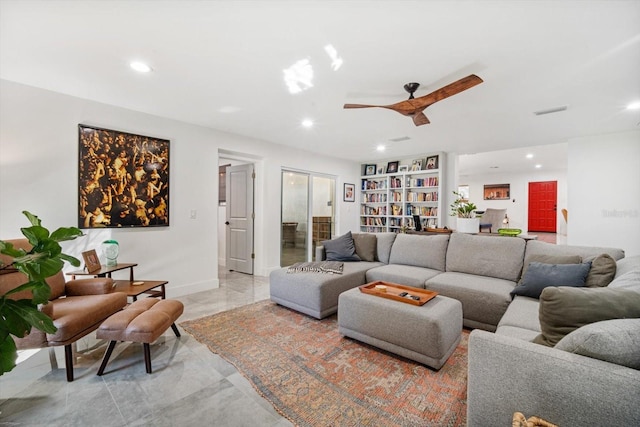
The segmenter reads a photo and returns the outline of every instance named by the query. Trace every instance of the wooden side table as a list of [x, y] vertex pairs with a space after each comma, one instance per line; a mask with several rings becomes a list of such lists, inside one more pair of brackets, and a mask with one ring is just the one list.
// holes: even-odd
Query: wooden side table
[[132, 297], [133, 301], [137, 301], [137, 297], [142, 294], [146, 294], [150, 297], [158, 297], [162, 299], [166, 299], [165, 286], [168, 282], [166, 281], [153, 281], [149, 280], [141, 281], [117, 280], [114, 283], [114, 292], [123, 292], [127, 294], [127, 296]]
[[78, 270], [66, 273], [68, 275], [72, 276], [72, 279], [74, 279], [78, 276], [87, 276], [106, 277], [111, 278], [111, 273], [129, 268], [130, 270], [130, 281], [134, 280], [133, 268], [139, 264], [133, 263], [129, 263], [127, 264], [123, 263], [119, 263], [114, 266], [110, 266], [102, 265], [100, 270], [89, 272], [86, 270]]

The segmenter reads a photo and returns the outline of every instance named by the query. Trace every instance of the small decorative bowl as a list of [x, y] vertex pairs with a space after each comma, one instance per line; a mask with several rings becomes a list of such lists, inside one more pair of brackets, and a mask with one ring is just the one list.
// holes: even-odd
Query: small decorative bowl
[[505, 236], [517, 236], [522, 233], [522, 229], [506, 228], [501, 228], [497, 230], [499, 234]]

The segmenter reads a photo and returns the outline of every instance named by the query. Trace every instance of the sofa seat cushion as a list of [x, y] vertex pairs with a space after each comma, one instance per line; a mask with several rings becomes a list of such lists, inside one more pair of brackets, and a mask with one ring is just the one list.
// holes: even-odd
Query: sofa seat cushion
[[640, 319], [614, 319], [593, 323], [584, 326], [563, 337], [554, 348], [570, 352], [640, 370]]
[[449, 238], [449, 234], [443, 235], [421, 235], [399, 234], [396, 238], [391, 249], [389, 264], [400, 264], [428, 268], [441, 271], [445, 271], [445, 260]]
[[494, 334], [499, 335], [506, 336], [520, 340], [532, 342], [539, 333], [540, 332], [516, 326], [506, 325], [503, 326], [499, 325], [496, 330]]
[[531, 338], [531, 339], [541, 332], [540, 323], [538, 318], [539, 306], [539, 299], [523, 296], [516, 296], [509, 305], [505, 313], [498, 323], [498, 329], [504, 326], [508, 326], [530, 330], [535, 333]]
[[367, 271], [366, 278], [366, 282], [383, 281], [421, 288], [425, 288], [425, 282], [429, 279], [443, 272], [426, 268], [404, 265], [390, 264], [374, 268]]
[[270, 275], [270, 292], [271, 300], [279, 304], [319, 319], [329, 316], [337, 311], [339, 294], [347, 290], [366, 283], [365, 272], [371, 268], [383, 265], [379, 262], [366, 262], [345, 262], [343, 274], [333, 274], [306, 272], [300, 273], [287, 273], [287, 268], [275, 270]]
[[519, 279], [523, 266], [525, 246], [525, 240], [518, 238], [471, 235], [460, 233], [453, 233], [450, 238], [446, 256], [446, 271], [498, 278], [514, 282]]
[[[516, 285], [514, 281], [454, 272], [445, 272], [426, 281], [426, 289], [436, 291], [440, 294], [461, 301], [463, 309], [464, 325], [468, 327], [485, 329], [491, 331], [495, 331], [496, 327], [512, 300], [510, 292]], [[485, 237], [490, 240], [512, 240], [505, 237]]]
[[125, 293], [119, 292], [115, 292], [110, 294], [78, 296], [59, 298], [49, 303], [53, 305], [53, 323], [59, 329], [53, 334], [47, 334], [48, 340], [50, 346], [59, 345], [65, 345], [76, 340], [76, 339], [97, 328], [101, 322], [112, 314], [117, 312], [127, 305], [127, 297]]

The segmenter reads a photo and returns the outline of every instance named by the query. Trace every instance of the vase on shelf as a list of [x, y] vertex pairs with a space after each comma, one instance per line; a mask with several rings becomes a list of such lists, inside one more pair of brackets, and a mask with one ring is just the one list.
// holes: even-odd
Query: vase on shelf
[[479, 218], [457, 218], [457, 225], [456, 232], [476, 234], [479, 233]]

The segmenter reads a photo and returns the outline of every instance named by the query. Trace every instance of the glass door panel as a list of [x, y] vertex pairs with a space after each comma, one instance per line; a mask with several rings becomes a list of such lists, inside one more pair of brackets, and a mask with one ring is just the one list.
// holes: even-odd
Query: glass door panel
[[309, 191], [309, 175], [302, 173], [290, 171], [282, 171], [282, 190], [281, 213], [281, 266], [289, 266], [297, 262], [307, 261], [308, 257], [307, 252], [308, 233]]

